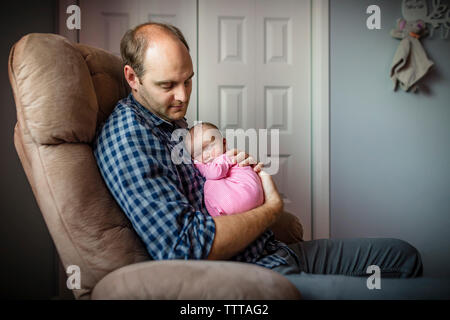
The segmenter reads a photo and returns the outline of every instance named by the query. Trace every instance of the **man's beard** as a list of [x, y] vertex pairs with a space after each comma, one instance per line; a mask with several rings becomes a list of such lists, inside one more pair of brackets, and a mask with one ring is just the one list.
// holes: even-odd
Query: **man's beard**
[[[178, 116], [174, 119], [170, 119], [168, 115], [165, 112], [169, 112], [170, 106], [160, 107], [161, 106], [156, 106], [150, 102], [150, 101], [154, 100], [150, 98], [150, 95], [146, 89], [141, 85], [139, 91], [139, 95], [142, 101], [143, 106], [151, 112], [155, 114], [159, 117], [165, 120], [170, 122], [175, 121], [182, 119], [185, 115], [187, 111], [187, 107], [189, 102], [189, 100], [185, 103], [179, 103], [184, 106], [182, 107], [184, 111], [181, 116]], [[164, 111], [164, 113], [160, 112]]]

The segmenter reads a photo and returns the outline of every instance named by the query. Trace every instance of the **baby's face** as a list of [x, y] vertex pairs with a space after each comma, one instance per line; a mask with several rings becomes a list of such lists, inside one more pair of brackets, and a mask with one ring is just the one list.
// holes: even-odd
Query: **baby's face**
[[198, 161], [204, 163], [209, 162], [213, 160], [217, 157], [223, 154], [226, 150], [226, 145], [225, 140], [217, 129], [208, 128], [210, 129], [203, 129], [201, 133], [194, 134], [194, 146], [202, 146], [200, 151], [194, 150], [193, 154], [193, 158]]

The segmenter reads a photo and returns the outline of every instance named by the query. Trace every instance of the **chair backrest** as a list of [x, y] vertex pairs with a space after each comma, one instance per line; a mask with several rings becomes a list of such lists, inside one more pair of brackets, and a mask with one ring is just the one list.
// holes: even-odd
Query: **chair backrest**
[[123, 76], [121, 59], [103, 50], [70, 42], [59, 35], [34, 33], [25, 36], [11, 48], [9, 60], [9, 75], [17, 110], [17, 122], [14, 135], [15, 146], [29, 182], [64, 267], [75, 265], [80, 268], [81, 288], [73, 290], [76, 299], [89, 299], [91, 291], [98, 281], [112, 271], [123, 266], [149, 259], [148, 253], [126, 217], [109, 192], [98, 170], [91, 146], [97, 128], [111, 112], [117, 101], [129, 94], [129, 88]]

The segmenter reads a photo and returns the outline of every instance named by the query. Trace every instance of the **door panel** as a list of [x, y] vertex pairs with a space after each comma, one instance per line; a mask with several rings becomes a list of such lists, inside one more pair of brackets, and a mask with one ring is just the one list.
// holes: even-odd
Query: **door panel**
[[254, 101], [255, 91], [255, 64], [252, 58], [255, 54], [254, 24], [254, 5], [252, 1], [230, 0], [232, 1], [199, 1], [199, 53], [199, 58], [202, 62], [199, 66], [199, 88], [202, 92], [199, 102], [199, 120], [211, 122], [217, 125], [222, 130], [240, 128], [255, 128], [256, 124], [254, 114], [254, 103], [248, 103]]

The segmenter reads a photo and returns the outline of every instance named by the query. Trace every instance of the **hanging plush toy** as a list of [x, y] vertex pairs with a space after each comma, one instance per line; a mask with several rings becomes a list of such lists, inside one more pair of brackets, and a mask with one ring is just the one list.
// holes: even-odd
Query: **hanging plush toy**
[[391, 35], [396, 38], [401, 39], [393, 60], [390, 71], [390, 76], [394, 84], [394, 90], [397, 90], [398, 83], [402, 89], [406, 91], [410, 90], [414, 91], [418, 90], [417, 82], [426, 75], [434, 63], [429, 60], [423, 47], [419, 39], [428, 34], [425, 22], [419, 18], [423, 17], [427, 17], [427, 8], [426, 1], [422, 0], [403, 0], [402, 7], [403, 18], [397, 20], [397, 28], [390, 31]]

